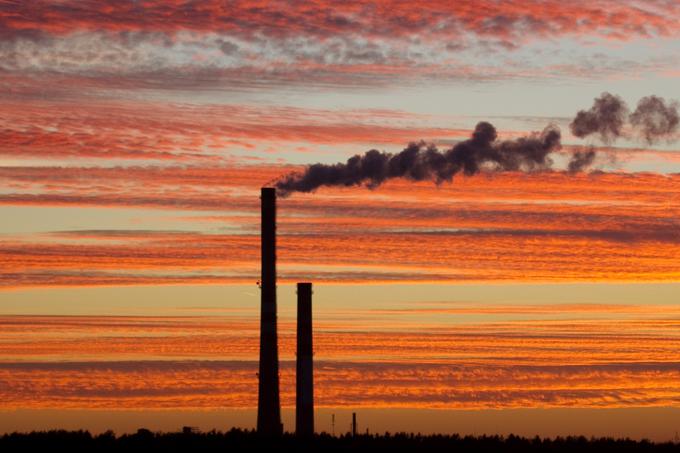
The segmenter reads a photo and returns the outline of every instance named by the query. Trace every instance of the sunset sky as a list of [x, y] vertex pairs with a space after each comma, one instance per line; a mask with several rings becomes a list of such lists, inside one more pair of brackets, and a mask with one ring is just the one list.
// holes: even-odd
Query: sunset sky
[[[628, 120], [617, 137], [576, 136], [569, 125], [606, 91], [620, 97], [632, 113], [643, 97], [659, 96], [673, 109], [680, 96], [680, 3], [674, 0], [572, 0], [348, 1], [0, 0], [0, 432], [54, 427], [131, 430], [144, 426], [154, 429], [255, 427], [259, 333], [259, 189], [316, 163], [333, 164], [373, 149], [394, 154], [420, 140], [445, 150], [469, 138], [481, 120], [494, 124], [500, 141], [536, 137], [547, 125], [560, 128], [561, 142], [541, 168], [500, 169], [490, 164], [440, 183], [394, 178], [376, 187], [328, 187], [279, 199], [278, 249], [281, 386], [285, 429], [294, 429], [295, 281], [314, 282], [316, 430], [346, 430], [353, 410], [359, 414], [360, 430], [485, 433], [620, 435], [668, 440], [680, 429], [680, 128], [650, 140]], [[592, 149], [596, 157], [580, 171], [567, 171], [570, 159]]]

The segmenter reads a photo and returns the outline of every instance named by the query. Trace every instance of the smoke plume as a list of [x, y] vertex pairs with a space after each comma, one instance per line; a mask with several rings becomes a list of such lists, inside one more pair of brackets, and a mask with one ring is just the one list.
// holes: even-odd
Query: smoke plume
[[[285, 176], [276, 183], [279, 194], [284, 196], [294, 192], [311, 192], [322, 186], [353, 186], [364, 185], [370, 188], [375, 188], [389, 179], [402, 177], [414, 181], [431, 180], [439, 184], [445, 181], [451, 181], [456, 174], [474, 175], [483, 168], [498, 171], [530, 171], [548, 169], [552, 164], [549, 154], [561, 149], [561, 134], [558, 127], [550, 125], [541, 132], [513, 140], [498, 141], [495, 127], [487, 122], [480, 122], [476, 126], [471, 138], [459, 143], [447, 150], [440, 151], [436, 146], [422, 142], [409, 144], [405, 149], [396, 154], [371, 150], [362, 155], [355, 155], [343, 163], [328, 165], [319, 163], [311, 165], [303, 172], [296, 172]], [[583, 156], [579, 156], [581, 163], [574, 163], [574, 169], [580, 169], [587, 165]]]
[[628, 118], [629, 111], [625, 102], [618, 96], [605, 92], [600, 97], [596, 98], [592, 107], [588, 110], [582, 110], [578, 112], [569, 126], [574, 136], [582, 138], [596, 133], [604, 143], [610, 143], [623, 134], [623, 128]]
[[678, 104], [675, 100], [667, 103], [662, 98], [655, 96], [650, 96], [642, 98], [639, 102], [636, 109], [630, 117], [631, 125], [638, 130], [640, 134], [649, 145], [661, 139], [665, 139], [670, 140], [674, 138], [672, 134], [676, 132], [680, 123], [680, 116], [678, 112]]
[[655, 96], [644, 97], [638, 102], [636, 110], [631, 114], [626, 103], [619, 97], [606, 92], [599, 97], [595, 99], [592, 107], [588, 110], [580, 110], [569, 126], [574, 136], [581, 138], [594, 135], [603, 142], [608, 144], [620, 137], [625, 136], [624, 127], [628, 122], [635, 136], [640, 136], [647, 144], [652, 144], [662, 139], [671, 140], [675, 139], [674, 134], [680, 126], [679, 104], [675, 101], [666, 102], [663, 98]]
[[580, 172], [587, 168], [591, 166], [594, 161], [596, 157], [596, 151], [592, 148], [588, 150], [578, 151], [574, 153], [567, 167], [568, 173], [575, 173]]
[[[311, 192], [322, 186], [355, 186], [364, 185], [372, 189], [391, 178], [404, 178], [414, 181], [431, 180], [438, 184], [451, 180], [457, 174], [474, 175], [482, 169], [493, 171], [533, 171], [549, 169], [553, 162], [549, 155], [561, 148], [561, 131], [556, 125], [549, 125], [542, 132], [511, 140], [498, 141], [495, 127], [487, 122], [479, 122], [470, 138], [446, 150], [439, 150], [435, 145], [422, 142], [413, 142], [397, 154], [373, 150], [351, 157], [347, 162], [328, 165], [319, 163], [308, 166], [306, 170], [285, 175], [275, 183], [280, 196], [286, 196], [293, 192]], [[680, 127], [679, 105], [676, 101], [667, 102], [656, 96], [646, 97], [640, 100], [635, 111], [631, 115], [625, 102], [618, 96], [606, 92], [594, 100], [593, 106], [588, 110], [580, 110], [569, 125], [574, 136], [582, 138], [595, 135], [608, 144], [625, 134], [624, 127], [628, 123], [635, 132], [650, 144], [660, 139], [674, 140], [674, 134]], [[594, 148], [590, 147], [574, 153], [567, 165], [567, 172], [572, 173], [583, 171], [590, 167], [598, 156]]]

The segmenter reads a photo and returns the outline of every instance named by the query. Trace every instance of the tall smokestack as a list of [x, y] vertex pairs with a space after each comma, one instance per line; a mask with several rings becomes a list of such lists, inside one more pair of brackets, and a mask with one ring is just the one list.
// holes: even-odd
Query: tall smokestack
[[261, 295], [260, 346], [257, 431], [260, 435], [273, 436], [281, 435], [283, 430], [281, 422], [280, 409], [278, 349], [277, 340], [276, 268], [276, 189], [264, 186], [261, 190], [261, 279], [260, 283]]
[[312, 283], [297, 283], [297, 352], [296, 375], [296, 434], [301, 437], [312, 437], [314, 432], [313, 380], [313, 352], [312, 329]]

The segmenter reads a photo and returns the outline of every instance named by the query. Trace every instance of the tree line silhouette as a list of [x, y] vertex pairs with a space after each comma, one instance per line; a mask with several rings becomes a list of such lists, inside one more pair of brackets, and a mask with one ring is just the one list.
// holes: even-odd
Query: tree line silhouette
[[372, 452], [380, 451], [413, 452], [429, 451], [442, 452], [552, 452], [680, 452], [680, 444], [671, 442], [657, 443], [646, 440], [603, 438], [587, 438], [582, 436], [547, 438], [526, 438], [513, 435], [505, 436], [494, 435], [468, 436], [437, 434], [427, 435], [408, 433], [361, 434], [354, 436], [347, 434], [332, 436], [326, 433], [316, 434], [311, 439], [301, 439], [290, 433], [285, 433], [279, 437], [261, 437], [253, 430], [232, 429], [226, 432], [216, 431], [200, 432], [192, 428], [186, 427], [178, 432], [153, 432], [147, 429], [139, 429], [136, 433], [117, 435], [111, 431], [95, 435], [83, 430], [74, 431], [58, 430], [5, 434], [0, 437], [0, 451], [87, 451], [97, 453], [111, 451], [223, 451], [230, 452], [251, 451], [287, 452], [300, 451], [343, 452], [347, 451]]

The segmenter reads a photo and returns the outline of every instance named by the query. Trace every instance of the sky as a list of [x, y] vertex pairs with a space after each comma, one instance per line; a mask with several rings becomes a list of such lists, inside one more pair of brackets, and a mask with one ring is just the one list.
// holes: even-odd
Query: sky
[[[255, 426], [259, 306], [259, 188], [291, 177], [300, 179], [310, 164], [334, 165], [374, 149], [390, 157], [413, 143], [433, 144], [441, 152], [468, 143], [479, 122], [493, 123], [499, 137], [490, 146], [510, 154], [545, 141], [546, 130], [560, 130], [561, 141], [544, 149], [539, 162], [486, 161], [475, 171], [460, 171], [448, 178], [389, 177], [382, 184], [323, 185], [311, 192], [292, 192], [278, 199], [278, 272], [282, 403], [285, 429], [294, 428], [295, 281], [314, 282], [316, 429], [346, 432], [352, 410], [358, 412], [361, 429], [488, 433], [617, 435], [668, 440], [680, 429], [680, 145], [677, 125], [650, 139], [633, 119], [640, 100], [657, 95], [672, 112], [680, 95], [680, 4], [673, 0], [553, 0], [397, 1], [327, 1], [25, 0], [0, 3], [0, 432], [61, 427], [124, 431], [144, 426], [168, 431], [189, 424], [206, 429]], [[580, 133], [571, 126], [579, 111], [587, 112], [605, 92], [618, 96], [623, 120], [616, 134]], [[588, 152], [593, 156], [579, 171], [569, 171], [569, 161]]]

